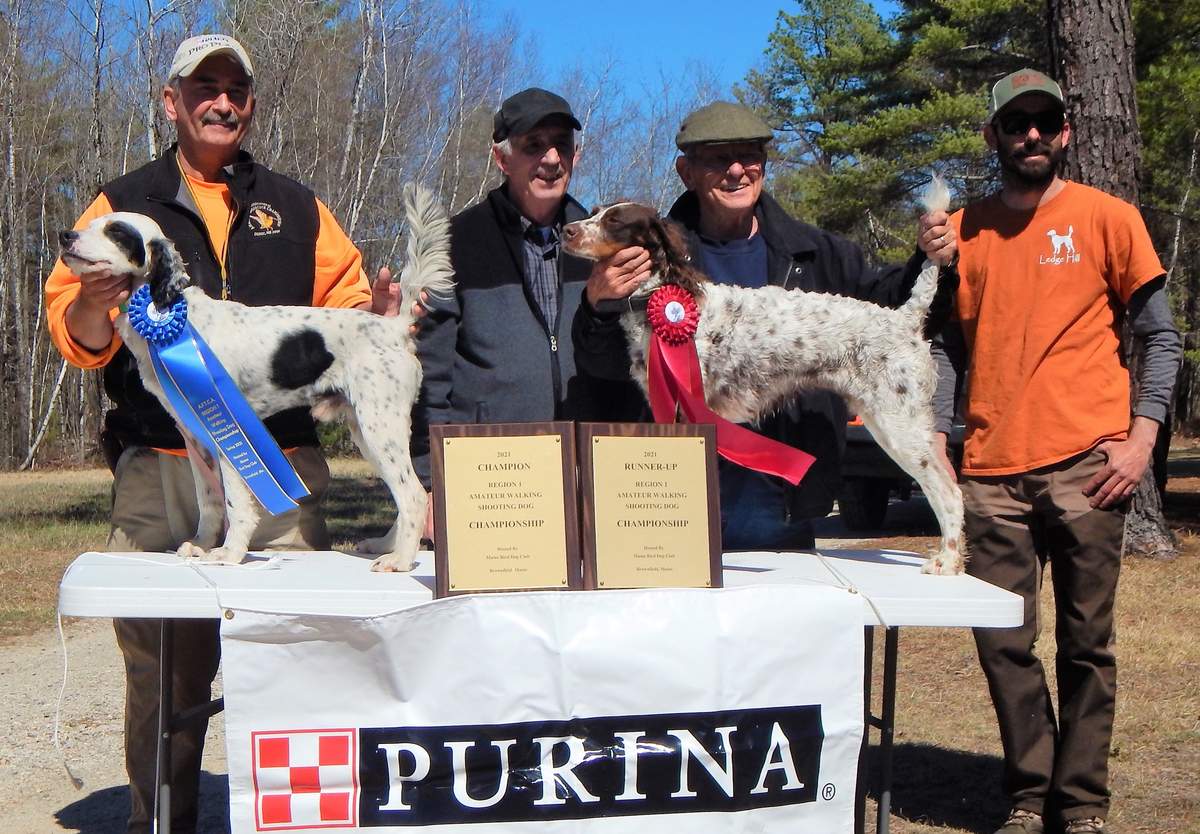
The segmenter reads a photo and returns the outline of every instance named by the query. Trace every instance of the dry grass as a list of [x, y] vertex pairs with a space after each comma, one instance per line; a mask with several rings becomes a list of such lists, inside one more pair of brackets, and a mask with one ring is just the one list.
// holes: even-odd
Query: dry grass
[[[1198, 834], [1200, 828], [1200, 655], [1195, 624], [1200, 621], [1200, 599], [1195, 592], [1200, 576], [1200, 535], [1183, 536], [1181, 557], [1172, 563], [1130, 559], [1123, 565], [1117, 612], [1119, 681], [1118, 709], [1110, 769], [1114, 801], [1111, 820], [1118, 831], [1145, 834]], [[892, 831], [898, 834], [991, 834], [1008, 809], [1001, 791], [1001, 749], [986, 684], [976, 661], [973, 643], [967, 630], [923, 629], [901, 629]], [[1043, 655], [1053, 669], [1053, 611], [1049, 586], [1043, 592]]]
[[[1196, 627], [1200, 613], [1200, 446], [1192, 444], [1172, 455], [1183, 471], [1169, 485], [1167, 513], [1181, 540], [1181, 557], [1170, 563], [1130, 560], [1124, 565], [1118, 602], [1120, 693], [1111, 769], [1114, 802], [1112, 821], [1119, 831], [1143, 834], [1200, 834], [1200, 647]], [[901, 630], [892, 831], [898, 834], [991, 834], [1007, 808], [1000, 792], [1000, 745], [986, 688], [967, 630], [913, 629]], [[52, 622], [59, 576], [76, 553], [104, 546], [110, 477], [104, 470], [0, 474], [0, 582], [7, 592], [0, 606], [0, 637], [26, 633]], [[385, 490], [361, 461], [336, 461], [329, 501], [332, 537], [339, 544], [382, 532], [389, 522], [390, 504]], [[913, 529], [878, 545], [922, 552], [931, 541], [926, 530]], [[1052, 609], [1046, 606], [1045, 657], [1053, 656]], [[877, 652], [875, 692], [879, 693], [882, 652]]]
[[56, 605], [58, 582], [68, 564], [81, 552], [102, 547], [107, 537], [111, 479], [107, 469], [0, 473], [0, 586], [6, 590], [0, 605], [0, 638], [24, 633], [52, 622]]
[[[66, 568], [79, 553], [103, 548], [107, 537], [110, 507], [111, 474], [105, 469], [76, 469], [0, 474], [0, 586], [6, 590], [0, 602], [0, 639], [26, 633], [53, 623], [59, 581]], [[364, 537], [382, 534], [391, 522], [390, 498], [382, 482], [369, 476], [370, 466], [359, 460], [337, 460], [331, 464], [334, 480], [329, 495], [330, 531], [336, 546], [345, 546]]]

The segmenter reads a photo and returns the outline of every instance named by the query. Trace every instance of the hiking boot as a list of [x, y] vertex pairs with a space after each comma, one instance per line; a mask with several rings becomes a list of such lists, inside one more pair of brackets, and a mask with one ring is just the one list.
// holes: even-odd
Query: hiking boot
[[994, 834], [1044, 834], [1044, 824], [1041, 816], [1031, 811], [1023, 809], [1013, 809], [1004, 824]]
[[1102, 818], [1096, 817], [1075, 819], [1066, 821], [1064, 825], [1064, 834], [1107, 834], [1108, 830], [1105, 826], [1105, 822]]

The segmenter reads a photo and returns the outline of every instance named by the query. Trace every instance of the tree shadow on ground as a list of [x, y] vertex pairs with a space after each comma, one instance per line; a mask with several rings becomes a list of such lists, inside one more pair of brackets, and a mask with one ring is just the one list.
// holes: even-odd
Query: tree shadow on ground
[[330, 537], [333, 542], [350, 542], [381, 535], [387, 531], [394, 520], [396, 510], [389, 491], [383, 481], [374, 477], [334, 477], [326, 494], [324, 508]]
[[[967, 831], [977, 834], [991, 834], [1002, 821], [1009, 808], [1007, 801], [1001, 793], [1002, 761], [999, 757], [923, 744], [904, 743], [895, 745], [893, 753], [892, 815], [912, 822]], [[869, 753], [868, 796], [878, 801], [879, 747], [873, 744]]]
[[111, 509], [110, 494], [106, 491], [65, 507], [52, 505], [36, 509], [18, 509], [0, 513], [0, 518], [8, 522], [18, 521], [30, 525], [51, 525], [69, 522], [99, 524], [108, 525]]
[[[127, 786], [117, 786], [94, 791], [81, 799], [64, 807], [55, 813], [55, 819], [63, 829], [76, 831], [80, 834], [112, 834], [124, 831], [130, 810], [129, 790]], [[212, 774], [206, 771], [201, 773], [200, 782], [199, 817], [195, 834], [229, 834], [228, 812], [229, 802], [227, 776]]]
[[1164, 515], [1175, 531], [1196, 531], [1200, 529], [1200, 492], [1176, 490], [1172, 489], [1172, 485], [1169, 481], [1163, 503]]

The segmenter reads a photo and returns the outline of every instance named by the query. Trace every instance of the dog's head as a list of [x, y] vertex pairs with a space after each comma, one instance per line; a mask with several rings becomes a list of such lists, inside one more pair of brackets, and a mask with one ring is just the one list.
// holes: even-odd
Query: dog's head
[[665, 283], [677, 283], [694, 296], [703, 295], [702, 283], [707, 279], [690, 264], [687, 241], [682, 227], [672, 221], [664, 219], [651, 207], [632, 202], [619, 202], [597, 208], [588, 218], [568, 224], [563, 229], [564, 248], [568, 253], [595, 261], [608, 257], [627, 247], [641, 246], [649, 252], [653, 268], [651, 278], [635, 292], [634, 296], [646, 295]]
[[115, 212], [95, 219], [83, 229], [60, 232], [59, 237], [62, 261], [76, 274], [106, 271], [116, 276], [130, 276], [133, 290], [145, 282], [150, 282], [152, 298], [157, 308], [164, 309], [172, 304], [190, 281], [183, 264], [174, 246], [155, 221], [144, 215], [128, 212]]

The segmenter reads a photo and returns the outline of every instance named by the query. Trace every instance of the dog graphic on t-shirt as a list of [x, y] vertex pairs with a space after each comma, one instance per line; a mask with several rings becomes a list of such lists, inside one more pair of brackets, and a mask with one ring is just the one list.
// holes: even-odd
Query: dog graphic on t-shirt
[[1050, 257], [1043, 256], [1039, 257], [1039, 263], [1059, 264], [1079, 261], [1080, 257], [1077, 253], [1073, 241], [1073, 225], [1069, 225], [1066, 234], [1059, 234], [1056, 229], [1049, 229], [1046, 234], [1050, 239], [1053, 251]]

